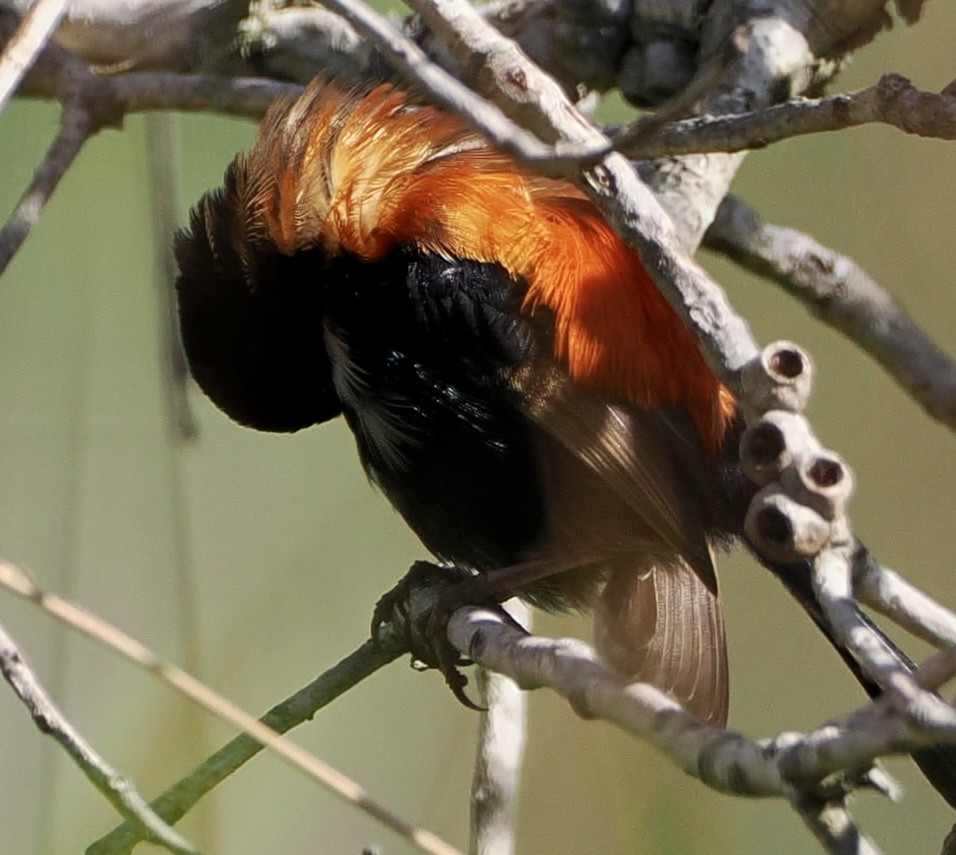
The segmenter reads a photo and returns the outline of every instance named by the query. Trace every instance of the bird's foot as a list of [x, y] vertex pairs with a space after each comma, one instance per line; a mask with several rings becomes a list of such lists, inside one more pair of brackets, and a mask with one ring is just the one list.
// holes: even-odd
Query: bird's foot
[[448, 641], [447, 624], [454, 611], [466, 605], [498, 605], [482, 578], [454, 566], [441, 566], [418, 560], [398, 584], [380, 598], [374, 609], [371, 626], [371, 638], [378, 640], [388, 626], [402, 634], [413, 659], [426, 668], [434, 668], [440, 671], [456, 698], [470, 709], [481, 710], [463, 691], [469, 681], [459, 668], [472, 664]]

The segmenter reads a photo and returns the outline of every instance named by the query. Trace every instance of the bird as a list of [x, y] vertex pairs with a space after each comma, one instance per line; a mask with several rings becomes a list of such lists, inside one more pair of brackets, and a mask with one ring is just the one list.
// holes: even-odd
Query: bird
[[[756, 488], [740, 470], [738, 447], [744, 426], [736, 398], [708, 366], [695, 339], [657, 288], [635, 252], [619, 238], [585, 194], [571, 183], [529, 173], [461, 120], [408, 94], [391, 81], [348, 86], [320, 76], [297, 97], [279, 99], [264, 116], [253, 148], [230, 163], [222, 186], [202, 197], [175, 243], [181, 339], [193, 376], [206, 395], [233, 420], [260, 431], [293, 432], [343, 416], [352, 431], [364, 470], [437, 560], [486, 579], [502, 597], [513, 594], [548, 610], [592, 610], [597, 653], [623, 678], [652, 683], [705, 722], [724, 728], [730, 707], [727, 647], [714, 553], [743, 537], [743, 517]], [[812, 617], [873, 697], [881, 692], [832, 634], [810, 588], [809, 567], [771, 568]], [[956, 761], [951, 750], [935, 745], [916, 757], [932, 781], [956, 806]], [[893, 657], [909, 662], [887, 639]]]

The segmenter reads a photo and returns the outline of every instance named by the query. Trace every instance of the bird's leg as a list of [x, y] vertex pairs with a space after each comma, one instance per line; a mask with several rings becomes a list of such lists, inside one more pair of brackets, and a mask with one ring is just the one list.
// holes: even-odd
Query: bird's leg
[[513, 620], [500, 606], [500, 602], [512, 595], [511, 590], [505, 591], [494, 583], [494, 575], [475, 574], [454, 566], [440, 566], [423, 560], [414, 563], [398, 584], [380, 598], [374, 609], [371, 626], [371, 638], [379, 638], [384, 626], [389, 625], [404, 633], [406, 644], [414, 659], [441, 672], [456, 698], [470, 709], [482, 710], [463, 693], [468, 679], [460, 672], [460, 667], [472, 664], [447, 639], [447, 625], [452, 613], [464, 606], [484, 606], [497, 609], [513, 624]]

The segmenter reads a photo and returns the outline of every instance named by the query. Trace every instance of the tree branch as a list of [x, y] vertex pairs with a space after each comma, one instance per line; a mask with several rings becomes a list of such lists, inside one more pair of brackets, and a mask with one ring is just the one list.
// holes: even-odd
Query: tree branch
[[[784, 734], [772, 740], [750, 741], [738, 734], [704, 724], [655, 687], [641, 683], [628, 683], [600, 662], [591, 647], [575, 639], [552, 640], [520, 633], [498, 614], [475, 606], [457, 610], [449, 623], [449, 636], [456, 648], [480, 664], [509, 676], [525, 689], [549, 688], [566, 698], [581, 717], [604, 719], [654, 744], [687, 773], [719, 791], [740, 795], [791, 797], [794, 788], [826, 794], [826, 778], [843, 770], [863, 767], [882, 755], [909, 753], [933, 742], [956, 743], [956, 729], [948, 721], [923, 731], [924, 723], [907, 722], [884, 696], [845, 718], [806, 734]], [[956, 662], [950, 656], [934, 675], [939, 680], [951, 679], [956, 671]]]
[[[469, 855], [511, 855], [515, 849], [514, 825], [526, 734], [526, 695], [509, 677], [478, 667], [476, 680], [480, 694], [480, 702], [487, 708], [481, 714], [471, 798], [471, 835]], [[505, 605], [512, 618], [525, 627], [530, 626], [531, 608], [515, 598]]]
[[67, 0], [35, 0], [19, 26], [7, 42], [0, 57], [0, 113], [24, 76], [56, 29], [66, 11]]
[[[861, 785], [895, 797], [898, 788], [880, 771], [848, 776], [842, 770], [867, 769], [882, 755], [911, 752], [931, 743], [956, 744], [956, 711], [949, 707], [950, 718], [924, 718], [923, 711], [901, 703], [889, 693], [846, 718], [806, 734], [785, 734], [772, 740], [751, 741], [738, 734], [713, 728], [687, 713], [671, 699], [649, 684], [628, 684], [601, 662], [587, 645], [575, 640], [553, 640], [523, 635], [497, 613], [471, 606], [454, 612], [448, 627], [449, 637], [458, 650], [481, 665], [507, 675], [525, 689], [548, 687], [567, 699], [578, 714], [586, 718], [602, 718], [653, 744], [688, 774], [719, 791], [749, 796], [778, 796], [791, 801], [831, 853], [877, 851], [860, 833], [845, 810], [845, 796]], [[930, 691], [956, 674], [956, 657], [949, 655], [931, 661], [932, 679], [923, 680]]]
[[60, 128], [43, 161], [8, 220], [0, 231], [0, 275], [4, 271], [37, 222], [47, 202], [86, 142], [94, 132], [88, 113], [81, 109], [67, 107], [62, 111]]
[[25, 660], [15, 642], [0, 624], [0, 671], [17, 696], [23, 703], [40, 731], [53, 737], [64, 749], [93, 785], [126, 820], [139, 839], [148, 840], [178, 855], [195, 855], [196, 850], [149, 806], [136, 789], [134, 783], [111, 767], [71, 724], [57, 707]]
[[[46, 612], [159, 678], [163, 682], [243, 733], [251, 740], [267, 747], [293, 767], [301, 771], [336, 795], [371, 815], [424, 852], [434, 855], [460, 855], [457, 850], [426, 830], [410, 825], [371, 797], [362, 787], [308, 752], [285, 739], [271, 727], [247, 713], [178, 667], [161, 659], [135, 639], [71, 601], [45, 592], [32, 582], [26, 574], [8, 562], [0, 560], [0, 587], [38, 605]], [[396, 641], [379, 647], [368, 643], [341, 664], [331, 681], [334, 686], [341, 686], [337, 694], [402, 653], [404, 648]], [[172, 799], [200, 798], [213, 784], [207, 784], [219, 774], [226, 775], [219, 766], [223, 763], [241, 765], [249, 756], [250, 744], [244, 741], [215, 756], [216, 763], [210, 766], [212, 758], [199, 769], [196, 783], [187, 783], [173, 795]], [[302, 698], [315, 696], [314, 683], [280, 705], [283, 715], [290, 714], [290, 722], [300, 715]], [[93, 850], [97, 855], [125, 851], [107, 847]], [[342, 685], [343, 676], [353, 682]]]
[[840, 130], [872, 123], [888, 124], [910, 134], [949, 140], [956, 139], [956, 96], [919, 91], [906, 77], [891, 72], [882, 76], [876, 84], [864, 90], [817, 99], [796, 99], [760, 110], [731, 115], [707, 115], [655, 126], [650, 132], [641, 121], [613, 133], [610, 138], [615, 148], [636, 159], [710, 152], [734, 152], [757, 149], [800, 135]]
[[764, 223], [756, 212], [739, 199], [731, 196], [724, 200], [705, 239], [706, 246], [721, 252], [749, 269], [774, 281], [800, 300], [827, 324], [840, 331], [876, 359], [929, 414], [952, 429], [956, 429], [956, 365], [912, 320], [886, 290], [855, 262], [795, 230]]
[[[317, 712], [380, 668], [402, 655], [406, 651], [396, 635], [383, 636], [381, 643], [367, 642], [305, 686], [275, 706], [258, 720], [276, 734], [283, 734], [314, 717]], [[212, 754], [188, 775], [168, 788], [150, 804], [156, 813], [170, 823], [176, 823], [204, 796], [259, 753], [266, 746], [250, 734], [244, 732]], [[127, 821], [87, 848], [87, 855], [128, 852], [143, 838], [136, 827]]]
[[[34, 50], [35, 65], [24, 81], [21, 94], [56, 98], [63, 106], [60, 130], [28, 187], [0, 233], [0, 274], [4, 271], [38, 220], [46, 203], [88, 139], [101, 129], [119, 125], [126, 114], [150, 110], [202, 110], [258, 118], [278, 96], [298, 94], [302, 89], [297, 85], [254, 79], [142, 72], [113, 77], [105, 77], [95, 73], [84, 63], [55, 44], [47, 43]], [[16, 16], [8, 9], [0, 8], [0, 41], [6, 36], [13, 38], [18, 33]]]
[[[527, 129], [512, 121], [495, 105], [486, 101], [442, 68], [431, 61], [425, 52], [390, 23], [386, 18], [358, 0], [323, 0], [325, 5], [337, 11], [368, 37], [410, 84], [427, 92], [431, 100], [450, 111], [463, 116], [497, 147], [515, 155], [518, 159], [543, 171], [564, 174], [582, 160], [593, 160], [610, 149], [606, 141], [598, 140], [593, 144], [548, 145]], [[493, 38], [500, 40], [501, 36], [496, 33]]]
[[956, 617], [950, 611], [903, 579], [899, 574], [880, 565], [866, 548], [859, 544], [854, 556], [852, 571], [853, 593], [863, 603], [885, 615], [911, 633], [938, 648], [956, 648]]

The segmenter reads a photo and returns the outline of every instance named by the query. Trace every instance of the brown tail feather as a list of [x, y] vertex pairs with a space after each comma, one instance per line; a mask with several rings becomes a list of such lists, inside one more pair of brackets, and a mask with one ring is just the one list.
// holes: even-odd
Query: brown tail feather
[[603, 658], [619, 672], [636, 681], [648, 682], [667, 692], [702, 720], [721, 727], [726, 724], [728, 709], [728, 669], [724, 629], [719, 598], [706, 587], [698, 574], [686, 562], [678, 561], [665, 567], [623, 567], [612, 572], [595, 610], [594, 627], [595, 643]]

